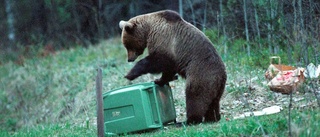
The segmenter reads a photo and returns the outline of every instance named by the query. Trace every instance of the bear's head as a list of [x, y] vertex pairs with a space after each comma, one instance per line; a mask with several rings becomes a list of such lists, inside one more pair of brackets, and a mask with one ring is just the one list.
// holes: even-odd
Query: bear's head
[[140, 23], [139, 23], [137, 19], [132, 19], [128, 21], [121, 21], [119, 22], [119, 26], [122, 30], [122, 36], [121, 38], [124, 45], [127, 51], [128, 58], [128, 62], [132, 62], [136, 60], [136, 59], [139, 55], [143, 54], [145, 47], [146, 49], [147, 41], [147, 28], [143, 27], [144, 26]]

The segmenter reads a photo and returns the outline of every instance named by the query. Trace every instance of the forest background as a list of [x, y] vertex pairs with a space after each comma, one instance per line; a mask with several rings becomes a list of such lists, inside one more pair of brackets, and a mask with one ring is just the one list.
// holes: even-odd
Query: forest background
[[79, 45], [86, 47], [105, 39], [120, 35], [120, 31], [118, 25], [119, 20], [127, 20], [132, 17], [141, 14], [164, 9], [171, 9], [179, 12], [182, 17], [204, 31], [206, 30], [215, 31], [218, 38], [222, 38], [226, 53], [233, 45], [228, 45], [228, 41], [233, 41], [240, 38], [245, 40], [246, 44], [241, 47], [236, 47], [241, 50], [245, 50], [250, 57], [252, 50], [267, 47], [270, 54], [277, 54], [281, 50], [287, 51], [289, 63], [297, 62], [309, 64], [310, 60], [309, 53], [314, 52], [317, 62], [319, 58], [318, 45], [320, 37], [320, 2], [313, 0], [184, 0], [165, 0], [161, 1], [155, 0], [139, 0], [135, 1], [121, 0], [110, 0], [106, 1], [100, 0], [21, 0], [17, 1], [7, 0], [1, 0], [0, 11], [0, 41], [1, 55], [2, 59], [0, 64], [10, 60], [20, 60], [27, 56], [31, 46], [43, 46], [50, 51], [70, 48]]

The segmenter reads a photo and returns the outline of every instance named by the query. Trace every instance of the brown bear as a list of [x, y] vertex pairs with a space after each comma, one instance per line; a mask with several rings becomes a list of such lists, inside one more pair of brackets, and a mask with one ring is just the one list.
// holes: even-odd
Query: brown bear
[[225, 66], [221, 58], [211, 42], [199, 29], [182, 19], [177, 12], [169, 10], [165, 10], [137, 16], [127, 21], [120, 21], [119, 25], [122, 30], [122, 42], [127, 50], [128, 62], [132, 62], [147, 49], [148, 51], [148, 56], [140, 60], [135, 65], [125, 77], [130, 80], [132, 80], [144, 74], [151, 73], [151, 74], [162, 73], [161, 79], [154, 80], [156, 84], [162, 85], [166, 84], [174, 79], [176, 74], [178, 74], [186, 79], [186, 98], [187, 124], [197, 124], [203, 122], [215, 122], [220, 120], [220, 99], [224, 91], [227, 77]]

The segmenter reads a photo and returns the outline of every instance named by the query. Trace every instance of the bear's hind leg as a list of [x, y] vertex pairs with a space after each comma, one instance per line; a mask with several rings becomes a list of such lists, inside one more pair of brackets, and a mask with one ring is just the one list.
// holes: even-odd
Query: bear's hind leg
[[192, 100], [187, 98], [186, 100], [187, 104], [186, 103], [187, 109], [187, 124], [190, 125], [194, 124], [198, 124], [204, 121], [203, 120], [203, 119], [205, 112], [203, 108], [204, 107], [202, 103], [199, 103], [199, 100]]
[[209, 104], [205, 103], [205, 99], [204, 101], [203, 96], [199, 91], [203, 91], [203, 88], [197, 84], [193, 84], [187, 80], [186, 87], [186, 98], [187, 116], [187, 124], [198, 124], [202, 122], [206, 112], [209, 106]]
[[205, 115], [205, 122], [216, 122], [220, 120], [221, 118], [220, 112], [220, 108], [219, 99], [214, 99], [210, 105]]

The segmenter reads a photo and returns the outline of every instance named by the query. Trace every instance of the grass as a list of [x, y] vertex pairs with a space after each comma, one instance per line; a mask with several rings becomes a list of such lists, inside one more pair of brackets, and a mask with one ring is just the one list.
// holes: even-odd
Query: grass
[[[94, 116], [94, 104], [95, 78], [96, 70], [99, 66], [104, 67], [105, 73], [107, 77], [104, 77], [106, 86], [104, 86], [106, 91], [125, 84], [126, 80], [115, 70], [119, 67], [113, 64], [125, 64], [124, 58], [122, 63], [118, 63], [116, 59], [120, 58], [117, 50], [122, 48], [119, 41], [116, 42], [111, 40], [105, 43], [108, 47], [99, 46], [95, 47], [91, 47], [87, 49], [79, 47], [72, 49], [58, 52], [53, 55], [42, 58], [34, 58], [28, 59], [21, 65], [11, 62], [0, 66], [1, 73], [0, 78], [1, 117], [0, 124], [8, 130], [15, 130], [24, 126], [32, 126], [38, 123], [46, 122], [50, 123], [55, 122], [63, 122], [74, 117], [85, 118]], [[87, 115], [78, 116], [79, 112]], [[122, 55], [125, 57], [125, 53]]]
[[[169, 136], [176, 137], [184, 136], [188, 137], [219, 136], [263, 136], [262, 127], [266, 135], [271, 136], [287, 136], [288, 134], [287, 112], [285, 111], [275, 115], [271, 115], [259, 117], [251, 117], [244, 119], [234, 120], [230, 120], [222, 119], [220, 122], [212, 124], [202, 124], [194, 126], [178, 127], [171, 125], [161, 130], [161, 129], [145, 133], [135, 134], [128, 134], [122, 136], [137, 136], [146, 137], [150, 136], [161, 137]], [[67, 124], [53, 125], [55, 124], [45, 125], [40, 125], [30, 129], [25, 128], [21, 129], [17, 132], [11, 132], [1, 131], [0, 136], [32, 137], [35, 136], [85, 136], [87, 137], [92, 136], [96, 136], [96, 128], [91, 126], [71, 125], [73, 124], [65, 123]], [[293, 136], [310, 137], [315, 137], [320, 135], [320, 131], [318, 129], [320, 121], [320, 117], [319, 110], [309, 110], [311, 111], [300, 113], [302, 112], [294, 112], [292, 117], [293, 121]], [[262, 126], [257, 123], [258, 120]]]
[[[23, 63], [8, 62], [4, 63], [0, 66], [0, 136], [96, 136], [95, 80], [96, 68], [103, 67], [103, 91], [107, 91], [112, 89], [131, 84], [123, 77], [134, 64], [126, 62], [126, 52], [118, 38], [105, 41], [97, 46], [86, 48], [78, 47], [68, 50], [59, 51], [54, 54], [43, 57], [31, 57], [23, 60]], [[260, 52], [253, 57], [247, 57], [240, 51], [238, 54], [234, 52], [222, 57], [227, 66], [228, 76], [228, 84], [226, 88], [226, 95], [223, 102], [224, 117], [220, 122], [211, 124], [202, 124], [195, 126], [190, 126], [177, 128], [174, 126], [169, 126], [163, 130], [158, 130], [141, 134], [129, 134], [124, 136], [263, 136], [262, 128], [268, 136], [288, 136], [288, 109], [286, 108], [280, 113], [273, 115], [234, 120], [231, 118], [233, 114], [245, 111], [259, 109], [260, 106], [256, 108], [254, 103], [250, 103], [250, 96], [252, 100], [262, 96], [266, 98], [266, 101], [273, 100], [279, 101], [266, 87], [264, 81], [264, 70], [263, 66], [267, 67], [269, 61], [266, 57], [267, 53]], [[293, 107], [292, 126], [294, 135], [301, 136], [320, 136], [320, 132], [318, 129], [320, 121], [320, 112], [318, 107], [311, 106], [302, 109], [298, 106]], [[185, 104], [184, 100], [184, 80], [180, 79], [176, 82], [172, 82], [175, 99], [175, 104], [183, 116], [185, 116], [184, 108]], [[234, 100], [241, 100], [244, 94], [249, 94], [249, 105], [244, 105], [240, 104], [227, 109], [228, 103], [232, 104]], [[132, 82], [135, 83], [144, 82], [153, 80], [158, 76], [149, 75], [145, 75]], [[249, 90], [249, 88], [258, 88], [262, 89], [264, 93]], [[223, 47], [216, 46], [219, 52], [223, 54]], [[309, 96], [307, 102], [311, 102], [315, 99]], [[240, 39], [237, 43], [243, 44]], [[255, 82], [250, 82], [253, 78]]]
[[6, 137], [5, 136], [27, 137], [33, 137], [40, 136], [38, 137], [57, 136], [78, 136], [80, 137], [95, 136], [95, 132], [96, 132], [94, 128], [81, 127], [77, 126], [73, 126], [69, 124], [57, 125], [52, 124], [50, 125], [41, 125], [34, 127], [30, 129], [25, 128], [20, 130], [18, 131], [20, 132], [2, 132], [1, 131], [0, 136]]

